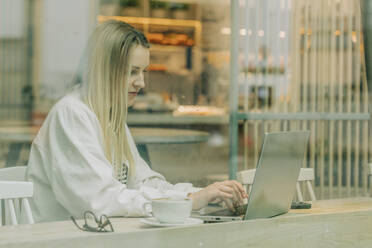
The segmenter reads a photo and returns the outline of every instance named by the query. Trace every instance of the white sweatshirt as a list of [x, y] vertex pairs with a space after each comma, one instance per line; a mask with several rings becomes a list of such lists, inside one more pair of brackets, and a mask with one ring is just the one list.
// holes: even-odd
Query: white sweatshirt
[[188, 193], [200, 190], [187, 183], [173, 185], [167, 182], [162, 175], [153, 171], [140, 156], [127, 126], [126, 129], [129, 135], [131, 149], [134, 151], [135, 175], [128, 179], [127, 185], [121, 183], [115, 178], [113, 168], [104, 155], [103, 140], [100, 124], [96, 116], [81, 99], [79, 92], [75, 91], [61, 99], [51, 110], [32, 145], [25, 179], [34, 183], [34, 196], [31, 201], [32, 212], [36, 222], [67, 220], [71, 215], [77, 218], [81, 218], [84, 211], [90, 210], [98, 215], [105, 214], [109, 216], [149, 216], [149, 209], [144, 208], [144, 203], [154, 198], [165, 197], [185, 197]]

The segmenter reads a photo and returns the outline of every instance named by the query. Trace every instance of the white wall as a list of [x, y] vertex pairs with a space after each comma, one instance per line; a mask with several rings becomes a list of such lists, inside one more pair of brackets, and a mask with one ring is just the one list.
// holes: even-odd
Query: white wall
[[96, 22], [92, 18], [92, 12], [97, 9], [95, 5], [98, 1], [90, 0], [44, 0], [43, 9], [43, 16], [41, 34], [41, 50], [42, 54], [41, 58], [40, 75], [40, 98], [44, 97], [56, 99], [65, 93], [66, 88], [70, 85], [73, 76], [76, 70], [85, 45], [91, 31]]

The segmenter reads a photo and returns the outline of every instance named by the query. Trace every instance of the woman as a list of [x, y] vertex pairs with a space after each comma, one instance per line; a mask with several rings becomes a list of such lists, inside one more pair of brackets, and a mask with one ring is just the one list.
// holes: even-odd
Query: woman
[[189, 197], [193, 199], [193, 208], [198, 209], [213, 201], [224, 201], [231, 209], [233, 201], [241, 203], [246, 195], [241, 185], [235, 181], [228, 181], [213, 184], [203, 189], [194, 188], [189, 184], [169, 184], [163, 176], [151, 170], [146, 163], [139, 155], [126, 123], [127, 111], [140, 89], [144, 87], [144, 73], [149, 64], [149, 43], [143, 34], [126, 23], [114, 21], [109, 21], [98, 26], [89, 41], [86, 53], [86, 63], [82, 69], [81, 77], [82, 85], [60, 100], [51, 110], [32, 145], [26, 178], [34, 183], [34, 195], [31, 204], [36, 222], [66, 220], [71, 216], [80, 217], [85, 210], [90, 210], [98, 215], [105, 214], [109, 216], [147, 216], [151, 210], [144, 207], [149, 200], [160, 197]]

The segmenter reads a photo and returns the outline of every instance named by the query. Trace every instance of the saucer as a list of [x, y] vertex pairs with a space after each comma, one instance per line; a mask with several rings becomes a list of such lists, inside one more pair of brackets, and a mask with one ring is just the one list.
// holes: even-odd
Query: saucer
[[169, 223], [161, 222], [158, 220], [152, 217], [150, 218], [144, 218], [140, 219], [141, 222], [148, 225], [160, 227], [167, 227], [182, 226], [186, 226], [202, 224], [203, 222], [203, 220], [195, 218], [187, 218], [184, 223]]

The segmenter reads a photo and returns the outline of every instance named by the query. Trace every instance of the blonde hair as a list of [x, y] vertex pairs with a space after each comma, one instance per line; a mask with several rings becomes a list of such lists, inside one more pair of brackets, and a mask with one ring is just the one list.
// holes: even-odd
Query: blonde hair
[[118, 177], [122, 164], [126, 160], [128, 164], [129, 174], [133, 175], [135, 166], [133, 153], [130, 148], [129, 140], [125, 126], [127, 118], [128, 100], [127, 94], [128, 90], [131, 65], [131, 59], [133, 48], [139, 45], [149, 49], [149, 44], [146, 38], [142, 33], [126, 23], [117, 21], [108, 21], [97, 26], [89, 40], [87, 49], [85, 52], [86, 61], [81, 76], [83, 97], [86, 103], [96, 115], [100, 123], [102, 130], [104, 144], [103, 144], [106, 157], [114, 167], [116, 177]]

